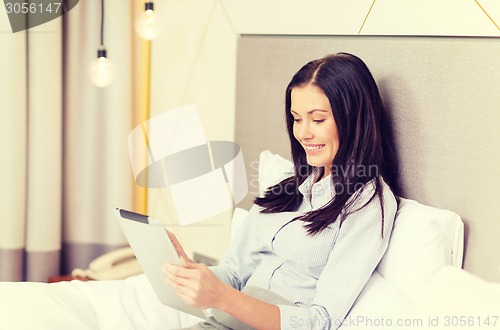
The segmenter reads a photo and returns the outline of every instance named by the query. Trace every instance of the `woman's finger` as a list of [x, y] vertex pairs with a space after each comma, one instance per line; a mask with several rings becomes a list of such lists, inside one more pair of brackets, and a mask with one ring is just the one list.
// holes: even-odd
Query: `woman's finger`
[[190, 279], [195, 279], [199, 278], [198, 271], [199, 270], [185, 268], [177, 265], [165, 264], [163, 270], [164, 268], [164, 272], [168, 277], [168, 273], [170, 273], [174, 276], [179, 277]]
[[184, 278], [182, 277], [174, 276], [172, 277], [168, 277], [168, 280], [176, 286], [183, 287], [190, 290], [198, 290], [196, 289], [200, 286], [196, 282], [191, 279]]
[[173, 233], [166, 229], [165, 229], [179, 257], [183, 258], [188, 261], [191, 262], [193, 262], [187, 255], [184, 250], [182, 246], [176, 237]]

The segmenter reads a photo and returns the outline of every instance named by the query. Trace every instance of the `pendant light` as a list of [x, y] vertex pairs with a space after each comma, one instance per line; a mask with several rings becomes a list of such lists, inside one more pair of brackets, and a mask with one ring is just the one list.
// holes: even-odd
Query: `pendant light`
[[158, 36], [160, 28], [160, 21], [154, 11], [154, 3], [151, 1], [146, 1], [145, 4], [145, 11], [140, 14], [136, 19], [135, 26], [136, 31], [141, 38], [148, 40], [153, 40]]
[[100, 47], [97, 51], [97, 58], [91, 62], [88, 68], [88, 74], [92, 82], [97, 86], [102, 88], [110, 85], [113, 80], [114, 76], [114, 67], [113, 63], [109, 60], [107, 56], [107, 52], [104, 46], [104, 0], [101, 0], [101, 18], [100, 41]]

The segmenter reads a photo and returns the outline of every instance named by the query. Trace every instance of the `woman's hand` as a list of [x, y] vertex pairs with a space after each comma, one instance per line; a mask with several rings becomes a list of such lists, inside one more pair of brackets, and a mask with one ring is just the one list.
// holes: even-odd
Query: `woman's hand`
[[173, 233], [166, 229], [165, 229], [177, 253], [181, 260], [181, 262], [183, 258], [186, 262], [193, 262], [187, 255], [184, 250], [182, 246], [179, 242], [176, 237]]
[[223, 293], [226, 285], [218, 279], [206, 265], [199, 263], [195, 263], [191, 261], [186, 261], [183, 266], [165, 264], [162, 270], [166, 277], [166, 282], [175, 289], [178, 295], [189, 305], [201, 308], [220, 308], [223, 298]]

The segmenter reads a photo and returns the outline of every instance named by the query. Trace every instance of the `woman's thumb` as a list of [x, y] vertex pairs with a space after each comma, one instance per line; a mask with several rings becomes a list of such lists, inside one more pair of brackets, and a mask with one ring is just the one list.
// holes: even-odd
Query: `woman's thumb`
[[180, 256], [180, 261], [182, 266], [184, 267], [188, 267], [192, 265], [193, 263], [192, 261], [187, 259], [183, 256]]

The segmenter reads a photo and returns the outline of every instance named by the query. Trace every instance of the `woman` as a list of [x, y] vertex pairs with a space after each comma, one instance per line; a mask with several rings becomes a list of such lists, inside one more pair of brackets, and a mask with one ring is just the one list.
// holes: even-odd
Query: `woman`
[[391, 233], [397, 206], [395, 195], [397, 173], [394, 154], [389, 139], [383, 105], [375, 82], [369, 70], [360, 58], [350, 54], [340, 53], [309, 62], [296, 73], [286, 89], [286, 119], [295, 171], [294, 175], [269, 188], [263, 197], [257, 198], [242, 228], [218, 266], [209, 268], [189, 260], [175, 236], [170, 236], [184, 262], [184, 266], [166, 265], [163, 270], [167, 281], [188, 304], [203, 308], [214, 308], [214, 316], [192, 328], [226, 328], [286, 329], [295, 328], [334, 329], [339, 327], [386, 251]]

